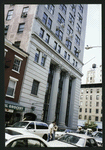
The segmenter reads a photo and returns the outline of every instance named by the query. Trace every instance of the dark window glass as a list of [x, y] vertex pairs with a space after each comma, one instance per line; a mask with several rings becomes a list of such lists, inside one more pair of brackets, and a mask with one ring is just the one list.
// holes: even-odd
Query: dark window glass
[[35, 80], [33, 80], [32, 91], [31, 89], [31, 94], [37, 95], [38, 90], [39, 82]]
[[21, 41], [15, 41], [14, 45], [19, 48], [20, 46]]
[[66, 40], [66, 46], [70, 51], [71, 49], [72, 42], [68, 40]]
[[54, 47], [55, 51], [57, 47], [57, 42], [55, 40], [54, 42]]
[[75, 41], [78, 46], [80, 46], [80, 39], [76, 34]]
[[19, 72], [20, 68], [21, 61], [15, 57], [14, 60], [13, 66], [13, 70], [14, 70]]
[[37, 62], [38, 64], [39, 59], [40, 51], [36, 50], [38, 51], [35, 53], [35, 62]]
[[67, 53], [65, 50], [64, 57], [66, 60]]
[[62, 46], [58, 45], [58, 53], [62, 52], [61, 51], [61, 47]]
[[44, 66], [45, 66], [45, 63], [46, 57], [42, 56], [41, 65]]
[[56, 30], [56, 35], [59, 39], [60, 40], [62, 41], [63, 35], [62, 31], [57, 29]]
[[74, 20], [75, 20], [72, 14], [70, 12], [69, 16], [69, 20], [72, 25], [74, 25]]
[[78, 51], [76, 47], [74, 47], [74, 53], [76, 57], [79, 57], [79, 55]]
[[82, 112], [82, 108], [80, 108], [80, 112]]
[[13, 10], [9, 10], [7, 16], [6, 20], [11, 20], [13, 12]]
[[46, 39], [45, 40], [48, 44], [49, 42], [50, 36], [47, 34], [46, 35]]
[[95, 119], [95, 121], [98, 121], [98, 116], [96, 116]]
[[96, 113], [99, 113], [99, 109], [96, 109]]
[[47, 19], [48, 17], [46, 13], [43, 14], [43, 19], [42, 20], [45, 25], [47, 23]]
[[85, 112], [87, 112], [87, 108], [85, 108]]
[[44, 31], [41, 27], [39, 36], [42, 38], [43, 38], [44, 32]]
[[48, 28], [52, 29], [51, 28], [52, 24], [52, 21], [49, 17], [48, 22], [48, 26], [47, 24]]
[[62, 13], [66, 14], [67, 7], [63, 4], [60, 4], [60, 9], [64, 12]]
[[68, 53], [68, 61], [70, 61], [70, 55]]
[[18, 33], [23, 32], [25, 24], [26, 23], [21, 23], [20, 25], [19, 23], [18, 32]]
[[34, 122], [31, 122], [27, 127], [27, 129], [34, 129], [35, 127], [34, 126]]
[[40, 123], [36, 123], [36, 129], [48, 129], [48, 125], [46, 124]]
[[61, 23], [65, 23], [65, 19], [62, 17], [60, 13], [58, 15], [58, 21], [61, 25]]

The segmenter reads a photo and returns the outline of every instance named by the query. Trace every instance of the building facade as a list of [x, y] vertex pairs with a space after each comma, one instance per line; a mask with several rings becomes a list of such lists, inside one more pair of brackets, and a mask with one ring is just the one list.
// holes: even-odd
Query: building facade
[[[5, 40], [5, 44], [4, 49], [5, 47], [5, 54], [4, 52], [5, 58], [5, 121], [10, 123], [11, 124], [17, 121], [19, 121], [22, 116], [22, 113], [24, 110], [25, 109], [24, 106], [20, 105], [18, 102], [21, 88], [24, 72], [28, 56], [28, 53], [25, 52], [21, 50], [14, 46], [13, 45], [11, 42], [6, 39]], [[15, 117], [15, 121], [14, 119]]]
[[5, 5], [5, 36], [11, 41], [30, 54], [28, 58], [27, 64], [23, 81], [22, 88], [19, 99], [19, 103], [25, 107], [24, 115], [28, 114], [31, 112], [37, 116], [37, 120], [43, 120], [44, 122], [51, 123], [55, 119], [58, 126], [63, 127], [68, 127], [74, 129], [78, 128], [77, 127], [78, 118], [79, 100], [80, 86], [82, 74], [81, 69], [82, 64], [83, 65], [84, 44], [86, 24], [87, 12], [87, 5], [83, 4], [74, 4], [66, 5], [62, 4], [54, 5], [51, 4], [47, 5], [31, 5], [26, 4], [22, 5]]
[[89, 123], [90, 122], [96, 122], [96, 123], [100, 122], [102, 125], [102, 83], [95, 83], [93, 84], [82, 84], [81, 86], [80, 97], [79, 112], [79, 118], [80, 120], [84, 120]]

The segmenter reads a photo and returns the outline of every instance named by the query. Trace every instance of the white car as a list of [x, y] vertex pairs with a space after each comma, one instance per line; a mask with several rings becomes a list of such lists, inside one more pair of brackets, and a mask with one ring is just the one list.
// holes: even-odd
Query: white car
[[7, 141], [6, 139], [5, 146], [6, 147], [11, 147], [9, 148], [14, 147], [20, 147], [18, 148], [23, 147], [29, 148], [28, 147], [30, 148], [39, 147], [49, 147], [49, 143], [45, 141], [45, 140], [38, 136], [33, 134], [20, 135], [16, 135], [9, 137], [11, 136], [8, 137], [8, 134], [4, 135], [9, 138]]
[[103, 138], [103, 133], [100, 131], [95, 131], [97, 132], [93, 132], [92, 135], [95, 139], [99, 146], [102, 147], [103, 145], [102, 136]]
[[92, 137], [86, 136], [88, 135], [73, 133], [68, 133], [62, 136], [56, 140], [52, 141], [49, 142], [51, 148], [52, 147], [98, 147], [98, 145], [95, 139]]
[[56, 139], [60, 137], [65, 134], [66, 134], [65, 131], [65, 129], [58, 129], [55, 133], [55, 139]]
[[47, 140], [48, 130], [48, 125], [47, 124], [43, 122], [33, 121], [19, 121], [21, 122], [17, 122], [10, 127], [6, 127], [5, 129], [13, 129], [15, 131], [27, 131], [35, 134], [41, 137], [46, 140]]

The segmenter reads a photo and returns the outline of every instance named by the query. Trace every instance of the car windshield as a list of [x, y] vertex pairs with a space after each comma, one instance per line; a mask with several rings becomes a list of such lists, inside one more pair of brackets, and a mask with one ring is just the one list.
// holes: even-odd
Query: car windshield
[[66, 134], [65, 135], [59, 138], [58, 141], [65, 142], [66, 143], [75, 145], [80, 147], [84, 147], [85, 139], [74, 135]]
[[10, 135], [23, 135], [20, 133], [9, 129], [5, 129], [5, 133], [8, 133]]
[[18, 122], [14, 124], [13, 123], [12, 127], [21, 128], [23, 128], [27, 126], [29, 122]]

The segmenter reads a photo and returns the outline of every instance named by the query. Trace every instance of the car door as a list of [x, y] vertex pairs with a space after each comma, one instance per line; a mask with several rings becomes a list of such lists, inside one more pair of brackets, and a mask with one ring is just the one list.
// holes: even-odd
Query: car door
[[35, 126], [34, 122], [33, 122], [29, 123], [29, 125], [27, 126], [27, 130], [32, 133], [36, 132], [35, 131]]
[[36, 122], [36, 129], [35, 133], [41, 137], [43, 137], [43, 135], [48, 134], [48, 126], [42, 123], [38, 122]]

